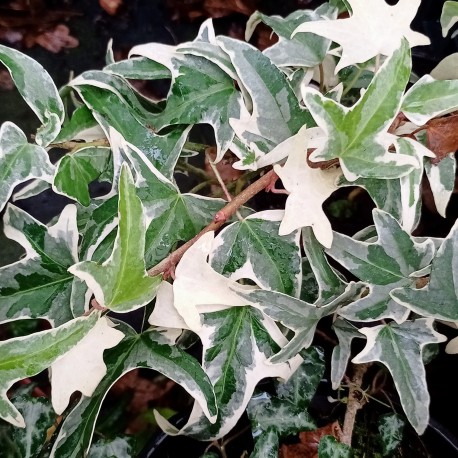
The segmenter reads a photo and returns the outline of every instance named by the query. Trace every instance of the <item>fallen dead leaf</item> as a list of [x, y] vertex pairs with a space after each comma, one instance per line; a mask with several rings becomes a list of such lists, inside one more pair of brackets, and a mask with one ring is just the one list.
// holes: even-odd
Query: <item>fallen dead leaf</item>
[[66, 48], [76, 48], [79, 44], [79, 40], [70, 35], [70, 30], [65, 24], [58, 24], [55, 28], [34, 36], [32, 35], [25, 36], [25, 44], [27, 47], [31, 47], [36, 44], [41, 46], [49, 51], [53, 53], [57, 53]]
[[116, 15], [117, 12], [122, 3], [122, 0], [99, 0], [99, 3], [102, 9], [108, 13], [110, 15]]
[[458, 150], [458, 113], [431, 120], [427, 123], [426, 135], [428, 148], [436, 154], [436, 158], [431, 161], [436, 164], [442, 160], [445, 156]]
[[335, 422], [327, 425], [314, 431], [306, 432], [301, 432], [299, 435], [300, 443], [288, 445], [283, 444], [280, 449], [279, 458], [318, 458], [318, 446], [320, 441], [323, 436], [330, 435], [334, 436], [338, 440], [340, 441], [342, 434], [342, 430], [337, 420]]

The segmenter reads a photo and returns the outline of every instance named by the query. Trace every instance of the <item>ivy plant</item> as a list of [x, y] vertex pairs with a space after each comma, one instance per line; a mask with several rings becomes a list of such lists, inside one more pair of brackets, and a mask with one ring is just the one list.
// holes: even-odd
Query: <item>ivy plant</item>
[[[81, 457], [100, 456], [118, 449], [126, 457], [134, 453], [128, 438], [93, 443], [96, 420], [106, 394], [119, 378], [138, 367], [157, 371], [181, 385], [195, 401], [188, 422], [179, 430], [156, 412], [157, 423], [170, 434], [185, 434], [201, 440], [216, 440], [230, 432], [247, 409], [257, 440], [252, 456], [277, 456], [281, 437], [317, 427], [307, 410], [324, 368], [322, 351], [312, 345], [318, 326], [326, 326], [338, 339], [330, 361], [332, 386], [336, 389], [348, 378], [371, 365], [385, 367], [391, 376], [407, 421], [421, 435], [428, 425], [430, 399], [423, 360], [425, 347], [447, 340], [436, 328], [436, 319], [449, 324], [458, 321], [455, 251], [458, 246], [458, 224], [443, 238], [416, 235], [422, 212], [422, 177], [427, 176], [435, 205], [442, 217], [453, 192], [456, 166], [453, 150], [437, 149], [429, 134], [432, 122], [449, 122], [458, 116], [458, 75], [442, 77], [440, 70], [420, 78], [412, 72], [411, 48], [430, 43], [427, 37], [409, 28], [421, 0], [400, 0], [392, 7], [383, 0], [331, 0], [315, 10], [298, 11], [284, 18], [255, 13], [247, 24], [247, 40], [261, 22], [278, 35], [278, 41], [262, 52], [245, 41], [216, 35], [211, 20], [203, 23], [195, 40], [175, 46], [152, 43], [135, 46], [126, 60], [114, 62], [109, 51], [104, 69], [86, 71], [58, 90], [43, 66], [20, 52], [0, 45], [0, 60], [8, 70], [20, 93], [42, 124], [34, 135], [7, 121], [0, 127], [0, 206], [5, 236], [23, 248], [15, 261], [0, 267], [0, 322], [5, 327], [21, 320], [38, 320], [39, 326], [0, 341], [0, 412], [2, 441], [22, 456]], [[338, 190], [349, 186], [367, 193], [374, 202], [373, 224], [353, 236], [336, 232], [323, 203]], [[68, 198], [70, 203], [51, 221], [39, 221], [21, 208], [21, 201], [49, 189]], [[51, 400], [34, 398], [17, 383], [49, 369]], [[153, 100], [138, 92], [130, 82], [137, 80], [169, 80], [171, 89], [163, 100]], [[392, 451], [400, 441], [402, 418], [393, 414], [380, 420], [385, 450]], [[351, 439], [344, 427], [343, 443], [325, 435], [318, 449], [319, 456], [351, 456]], [[191, 127], [207, 123], [214, 131], [214, 145], [190, 143]], [[441, 22], [445, 36], [457, 21], [457, 2], [447, 1]], [[249, 200], [263, 191], [285, 194], [284, 206], [272, 208], [267, 193], [263, 205]], [[261, 379], [274, 379], [277, 394], [253, 395]], [[224, 161], [237, 172], [237, 183], [226, 183], [218, 170]], [[186, 350], [189, 335], [202, 346], [201, 360]], [[193, 190], [176, 177], [183, 173], [195, 174], [198, 184]], [[143, 327], [134, 329], [129, 318], [140, 309], [145, 317]], [[207, 171], [195, 167], [196, 154], [210, 163]], [[92, 182], [105, 182], [103, 195], [94, 195]], [[49, 152], [59, 148], [62, 154], [57, 163], [50, 160]], [[351, 349], [353, 338], [365, 343], [355, 355]], [[55, 433], [46, 434], [53, 422]]]

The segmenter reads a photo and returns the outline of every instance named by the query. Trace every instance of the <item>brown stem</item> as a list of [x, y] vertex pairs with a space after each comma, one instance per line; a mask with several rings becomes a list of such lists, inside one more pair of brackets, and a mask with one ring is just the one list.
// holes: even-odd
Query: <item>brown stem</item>
[[353, 375], [349, 386], [348, 401], [345, 415], [341, 442], [351, 446], [352, 436], [356, 418], [357, 411], [362, 408], [366, 401], [362, 395], [362, 391], [361, 387], [364, 376], [371, 364], [363, 364], [353, 365]]
[[186, 251], [203, 235], [208, 232], [217, 230], [244, 204], [253, 197], [265, 188], [271, 181], [274, 171], [272, 170], [262, 176], [236, 196], [221, 210], [215, 216], [214, 220], [194, 237], [172, 253], [170, 255], [148, 271], [148, 275], [153, 276], [161, 274], [170, 275], [174, 267], [179, 261]]

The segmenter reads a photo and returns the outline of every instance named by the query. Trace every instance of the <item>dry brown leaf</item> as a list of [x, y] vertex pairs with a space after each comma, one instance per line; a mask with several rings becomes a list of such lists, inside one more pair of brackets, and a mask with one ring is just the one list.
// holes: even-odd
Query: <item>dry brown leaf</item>
[[53, 53], [57, 53], [66, 48], [76, 48], [79, 44], [79, 40], [70, 35], [69, 28], [63, 24], [59, 24], [53, 28], [37, 35], [27, 34], [24, 40], [27, 47], [31, 47], [36, 44], [44, 48]]
[[323, 436], [330, 435], [334, 436], [338, 440], [340, 441], [342, 434], [342, 430], [337, 420], [335, 422], [327, 425], [314, 431], [306, 432], [302, 432], [299, 434], [300, 444], [282, 445], [279, 457], [282, 458], [318, 458], [318, 446], [320, 441]]
[[458, 114], [454, 114], [452, 115], [430, 120], [427, 124], [426, 135], [428, 148], [436, 154], [436, 158], [431, 161], [434, 163], [439, 163], [445, 156], [458, 150]]
[[122, 3], [122, 0], [99, 0], [100, 7], [110, 15], [115, 15], [117, 12]]
[[167, 7], [173, 10], [172, 20], [176, 20], [184, 18], [191, 20], [201, 17], [207, 17], [220, 18], [235, 13], [243, 14], [249, 16], [256, 10], [260, 0], [189, 0], [185, 1], [179, 0], [167, 0]]

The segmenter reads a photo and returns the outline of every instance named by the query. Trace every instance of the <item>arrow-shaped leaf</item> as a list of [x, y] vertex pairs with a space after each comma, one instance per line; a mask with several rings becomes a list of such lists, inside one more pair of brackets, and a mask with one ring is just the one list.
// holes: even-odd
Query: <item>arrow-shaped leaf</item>
[[418, 434], [422, 434], [428, 425], [430, 396], [427, 389], [425, 370], [422, 359], [422, 351], [424, 346], [430, 343], [437, 343], [445, 341], [446, 337], [436, 332], [432, 326], [433, 320], [429, 318], [405, 322], [401, 324], [392, 323], [387, 325], [381, 325], [370, 328], [363, 328], [359, 331], [367, 336], [366, 347], [351, 361], [356, 364], [379, 361], [387, 367], [391, 374], [400, 397], [401, 403], [408, 419]]
[[346, 178], [351, 182], [360, 177], [384, 178], [388, 179], [397, 178], [408, 173], [419, 164], [415, 159], [406, 155], [389, 153], [388, 149], [395, 137], [387, 131], [399, 110], [404, 89], [409, 79], [411, 66], [410, 55], [407, 43], [404, 39], [401, 45], [379, 70], [363, 95], [353, 107], [348, 108], [310, 88], [305, 89], [304, 100], [318, 126], [324, 130], [327, 138], [323, 145], [318, 147], [310, 156], [311, 161], [326, 161], [338, 158]]
[[70, 267], [69, 271], [85, 281], [93, 292], [100, 305], [121, 312], [126, 312], [144, 306], [154, 298], [157, 287], [160, 282], [159, 277], [148, 277], [145, 268], [144, 253], [146, 224], [145, 217], [141, 200], [137, 197], [131, 173], [127, 165], [122, 165], [119, 187], [119, 202], [118, 206], [119, 220], [119, 226], [112, 254], [108, 260], [101, 264], [91, 261], [84, 261]]

